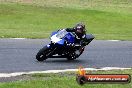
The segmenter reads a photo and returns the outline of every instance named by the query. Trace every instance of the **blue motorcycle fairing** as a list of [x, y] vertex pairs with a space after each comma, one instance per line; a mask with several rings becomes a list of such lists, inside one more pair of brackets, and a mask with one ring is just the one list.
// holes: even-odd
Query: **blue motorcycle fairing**
[[62, 45], [64, 44], [65, 40], [63, 39], [59, 41], [58, 40], [57, 44]]
[[58, 41], [57, 44], [62, 45], [64, 45], [65, 41], [65, 40], [69, 43], [74, 43], [75, 39], [71, 33], [67, 33], [69, 34], [66, 34], [64, 38], [61, 39], [63, 40]]
[[65, 37], [64, 39], [69, 43], [74, 43], [75, 41], [75, 39], [71, 33], [68, 33]]
[[[69, 31], [63, 38], [60, 38], [62, 39], [55, 44], [64, 45], [65, 41], [67, 41], [69, 43], [74, 43], [75, 42], [75, 38], [73, 36]], [[56, 32], [52, 32], [51, 37], [59, 32], [54, 31]], [[50, 48], [50, 45], [46, 45], [49, 46]]]

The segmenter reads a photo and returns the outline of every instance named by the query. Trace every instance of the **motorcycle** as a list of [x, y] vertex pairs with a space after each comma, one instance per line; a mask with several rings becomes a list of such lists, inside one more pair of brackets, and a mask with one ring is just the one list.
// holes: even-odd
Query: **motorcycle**
[[69, 32], [67, 32], [64, 28], [63, 30], [59, 30], [59, 31], [52, 32], [50, 39], [51, 43], [45, 46], [41, 49], [39, 51], [36, 56], [36, 59], [39, 61], [43, 61], [47, 59], [48, 58], [55, 58], [53, 57], [57, 58], [55, 57], [67, 58], [67, 60], [74, 60], [80, 56], [83, 52], [85, 48], [85, 46], [89, 44], [94, 38], [95, 37], [91, 34], [88, 34], [84, 37], [86, 37], [85, 40], [82, 41], [81, 44], [75, 44], [75, 35], [73, 33]]

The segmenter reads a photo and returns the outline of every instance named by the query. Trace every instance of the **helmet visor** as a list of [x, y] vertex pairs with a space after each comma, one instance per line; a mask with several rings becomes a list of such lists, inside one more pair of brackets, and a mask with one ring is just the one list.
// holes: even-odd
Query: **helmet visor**
[[83, 29], [82, 26], [78, 26], [76, 29], [76, 32], [79, 33], [83, 33]]

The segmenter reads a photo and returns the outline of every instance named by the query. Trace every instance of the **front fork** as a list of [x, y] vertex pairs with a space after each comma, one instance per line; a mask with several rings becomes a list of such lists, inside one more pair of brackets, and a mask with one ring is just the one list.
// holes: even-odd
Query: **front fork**
[[52, 47], [51, 43], [50, 45], [49, 43], [47, 46], [49, 49], [49, 54], [48, 52], [47, 56], [52, 56], [57, 48], [56, 47]]

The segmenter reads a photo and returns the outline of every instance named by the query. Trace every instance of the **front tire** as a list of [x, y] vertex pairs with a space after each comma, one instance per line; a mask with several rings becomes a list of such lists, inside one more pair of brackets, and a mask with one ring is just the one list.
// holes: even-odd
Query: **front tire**
[[47, 59], [48, 55], [46, 55], [50, 53], [50, 52], [48, 47], [46, 46], [41, 49], [39, 51], [36, 56], [36, 59], [39, 61], [43, 61]]

